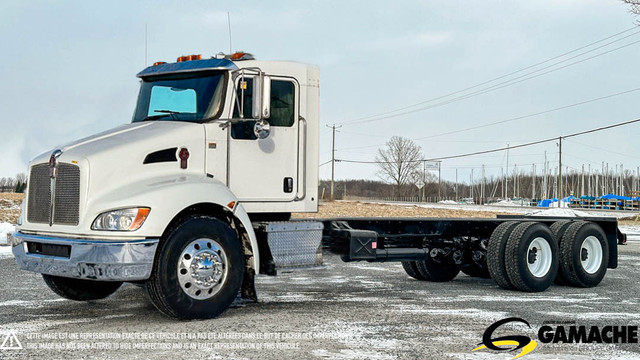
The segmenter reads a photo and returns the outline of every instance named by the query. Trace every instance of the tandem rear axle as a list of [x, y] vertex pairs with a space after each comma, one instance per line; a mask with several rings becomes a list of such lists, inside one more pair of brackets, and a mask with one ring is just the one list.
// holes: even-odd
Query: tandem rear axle
[[461, 271], [471, 276], [494, 279], [502, 288], [532, 292], [543, 291], [554, 282], [579, 287], [592, 287], [600, 283], [608, 268], [617, 268], [617, 244], [626, 244], [626, 236], [619, 231], [616, 219], [597, 217], [579, 218], [500, 216], [496, 219], [415, 219], [359, 218], [331, 219], [324, 220], [323, 243], [332, 252], [340, 255], [343, 261], [367, 261], [372, 262], [401, 261], [407, 274], [419, 280], [438, 281], [450, 281]]

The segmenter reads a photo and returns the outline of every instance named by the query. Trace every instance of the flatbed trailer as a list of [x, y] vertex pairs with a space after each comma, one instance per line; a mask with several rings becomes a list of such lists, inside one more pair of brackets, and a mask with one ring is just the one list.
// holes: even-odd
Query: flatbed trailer
[[493, 278], [502, 288], [533, 292], [546, 290], [553, 282], [572, 286], [585, 287], [596, 286], [603, 278], [608, 268], [615, 269], [617, 265], [617, 244], [626, 244], [626, 235], [621, 233], [617, 226], [617, 219], [604, 217], [554, 217], [501, 215], [494, 219], [478, 218], [343, 218], [318, 220], [324, 224], [323, 237], [324, 246], [347, 262], [356, 261], [380, 262], [391, 261], [401, 261], [407, 274], [419, 280], [438, 281], [450, 281], [461, 271], [474, 277]]

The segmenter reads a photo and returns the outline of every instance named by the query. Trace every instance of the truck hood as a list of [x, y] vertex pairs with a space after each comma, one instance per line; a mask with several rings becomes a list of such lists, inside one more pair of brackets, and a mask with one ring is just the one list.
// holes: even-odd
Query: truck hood
[[[63, 151], [57, 162], [75, 164], [80, 167], [81, 180], [80, 184], [81, 204], [91, 208], [92, 202], [99, 202], [113, 191], [129, 183], [152, 184], [157, 178], [175, 175], [175, 177], [190, 175], [205, 176], [205, 130], [203, 124], [168, 121], [153, 121], [128, 124], [66, 144], [56, 148]], [[160, 161], [144, 163], [147, 156], [163, 150], [164, 154], [175, 155], [175, 158], [164, 156]], [[189, 155], [186, 169], [182, 168], [178, 154], [181, 149], [187, 149]], [[47, 163], [54, 149], [35, 158], [31, 164]]]

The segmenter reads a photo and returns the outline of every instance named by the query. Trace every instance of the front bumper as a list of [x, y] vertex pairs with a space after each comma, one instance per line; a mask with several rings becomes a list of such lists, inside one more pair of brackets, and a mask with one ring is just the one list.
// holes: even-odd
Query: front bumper
[[[22, 269], [39, 273], [64, 277], [76, 278], [105, 281], [126, 281], [145, 280], [149, 278], [152, 270], [155, 253], [159, 239], [147, 239], [116, 241], [110, 240], [78, 239], [33, 235], [16, 232], [9, 236], [9, 242], [12, 246], [12, 251], [18, 264]], [[61, 245], [70, 251], [68, 256], [46, 255], [29, 252], [29, 244], [33, 248], [44, 245]]]

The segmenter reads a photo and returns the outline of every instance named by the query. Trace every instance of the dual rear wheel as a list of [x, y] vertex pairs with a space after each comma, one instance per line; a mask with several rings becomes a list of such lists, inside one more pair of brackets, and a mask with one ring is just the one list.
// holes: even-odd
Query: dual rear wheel
[[[486, 263], [489, 275], [501, 288], [531, 292], [545, 291], [552, 283], [580, 287], [592, 287], [598, 285], [605, 275], [609, 259], [608, 242], [601, 228], [595, 223], [584, 221], [560, 221], [553, 223], [550, 227], [540, 222], [529, 222], [507, 221], [496, 227], [487, 244]], [[449, 281], [456, 277], [460, 270], [453, 262], [429, 258], [423, 261], [404, 261], [402, 265], [407, 274], [415, 279], [438, 282]]]
[[487, 263], [491, 276], [501, 288], [514, 289], [529, 292], [537, 292], [546, 290], [554, 281], [558, 284], [581, 287], [590, 287], [598, 285], [606, 272], [608, 261], [608, 244], [602, 230], [597, 224], [584, 221], [558, 221], [549, 228], [545, 224], [534, 222], [505, 222], [496, 228], [490, 239], [487, 250]]

